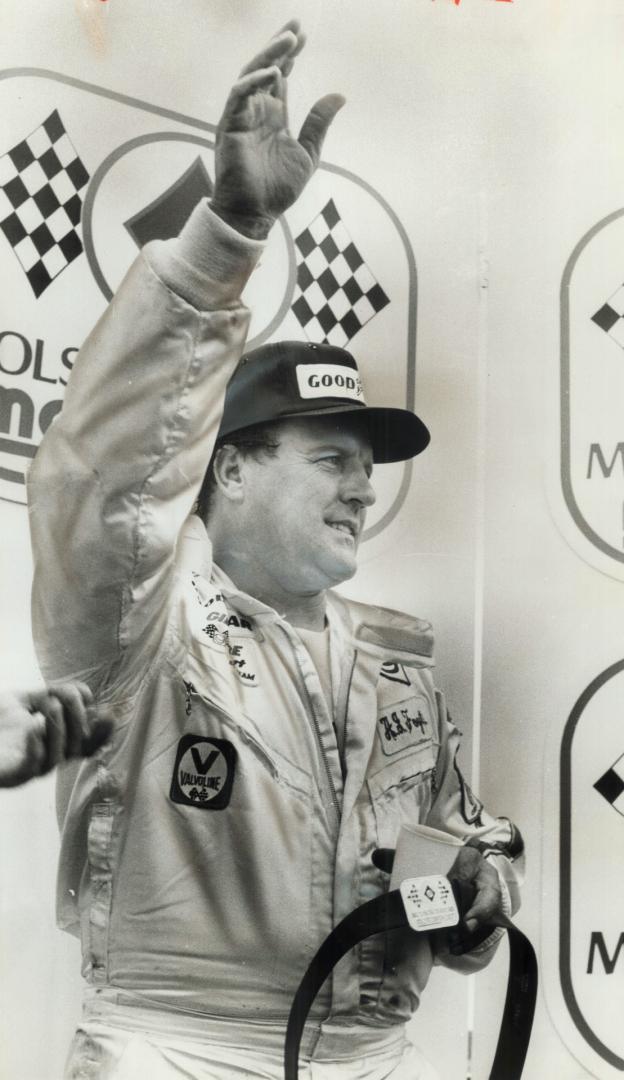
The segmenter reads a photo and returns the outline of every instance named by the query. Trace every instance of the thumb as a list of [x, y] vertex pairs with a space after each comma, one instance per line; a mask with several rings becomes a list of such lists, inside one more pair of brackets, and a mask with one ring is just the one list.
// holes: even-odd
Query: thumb
[[83, 737], [81, 748], [81, 756], [90, 756], [104, 744], [113, 732], [113, 718], [107, 709], [100, 708], [97, 715], [92, 721], [88, 734]]
[[300, 145], [305, 149], [316, 167], [319, 160], [323, 142], [330, 124], [338, 111], [345, 103], [345, 98], [338, 94], [331, 94], [319, 99], [311, 109], [302, 126], [298, 140]]

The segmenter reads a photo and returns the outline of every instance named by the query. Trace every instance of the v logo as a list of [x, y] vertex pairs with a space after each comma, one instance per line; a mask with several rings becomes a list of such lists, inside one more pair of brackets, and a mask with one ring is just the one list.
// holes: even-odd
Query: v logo
[[219, 755], [219, 750], [211, 750], [203, 762], [199, 751], [196, 746], [191, 746], [191, 753], [196, 770], [199, 775], [206, 775]]
[[183, 806], [206, 810], [223, 810], [229, 805], [236, 771], [237, 753], [235, 746], [227, 740], [188, 732], [179, 739], [170, 790], [170, 800]]

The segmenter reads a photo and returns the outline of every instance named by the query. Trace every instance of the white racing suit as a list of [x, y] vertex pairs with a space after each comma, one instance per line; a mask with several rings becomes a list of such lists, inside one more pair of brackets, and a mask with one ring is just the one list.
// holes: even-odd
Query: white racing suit
[[[31, 471], [30, 504], [35, 566], [33, 622], [41, 666], [47, 679], [82, 678], [115, 710], [116, 726], [110, 743], [65, 780], [58, 904], [60, 926], [81, 936], [90, 1020], [82, 1028], [82, 1064], [69, 1067], [71, 1076], [112, 1076], [104, 1044], [87, 1025], [103, 1013], [123, 1015], [119, 1028], [145, 1027], [145, 1010], [154, 1017], [152, 1029], [184, 1031], [248, 1055], [261, 1048], [279, 1062], [285, 1022], [295, 989], [318, 945], [344, 915], [388, 887], [388, 878], [370, 860], [375, 847], [394, 848], [401, 822], [423, 822], [461, 837], [477, 834], [503, 849], [489, 856], [502, 877], [506, 901], [517, 907], [513, 825], [489, 816], [467, 787], [455, 763], [459, 736], [432, 681], [432, 640], [429, 625], [409, 616], [328, 596], [334, 716], [344, 718], [346, 771], [344, 780], [330, 711], [309, 655], [293, 628], [274, 611], [238, 589], [213, 563], [203, 523], [189, 515], [219, 427], [225, 389], [243, 348], [249, 316], [238, 297], [262, 246], [237, 235], [202, 204], [177, 240], [147, 245], [77, 358], [61, 415], [47, 432]], [[403, 1026], [416, 1008], [433, 962], [427, 941], [407, 933], [373, 937], [341, 962], [313, 1010], [302, 1047], [304, 1060], [344, 1060], [360, 1076], [377, 1053], [400, 1059]], [[469, 972], [486, 964], [496, 944], [495, 934], [472, 953], [446, 962]]]

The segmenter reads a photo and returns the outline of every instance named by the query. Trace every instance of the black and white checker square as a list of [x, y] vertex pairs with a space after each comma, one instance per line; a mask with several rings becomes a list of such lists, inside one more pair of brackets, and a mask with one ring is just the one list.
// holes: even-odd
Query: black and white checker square
[[593, 785], [594, 789], [620, 814], [624, 815], [624, 754], [613, 763], [613, 764]]
[[624, 285], [621, 285], [597, 311], [592, 316], [592, 321], [613, 339], [620, 347], [624, 348]]
[[391, 301], [373, 275], [351, 238], [339, 214], [334, 201], [330, 200], [323, 209], [295, 239], [297, 251], [297, 282], [292, 310], [310, 341], [345, 347], [358, 331]]
[[0, 228], [13, 249], [36, 297], [40, 296], [55, 278], [84, 250], [78, 229], [82, 210], [82, 198], [80, 193], [90, 178], [66, 131], [58, 111], [54, 110], [40, 126], [0, 157]]

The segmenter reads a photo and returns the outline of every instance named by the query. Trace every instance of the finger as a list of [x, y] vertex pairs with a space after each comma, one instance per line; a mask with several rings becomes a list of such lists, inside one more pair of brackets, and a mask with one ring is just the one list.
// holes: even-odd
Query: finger
[[286, 90], [287, 84], [279, 67], [274, 81], [269, 91], [273, 97], [280, 98], [285, 104], [286, 100]]
[[482, 856], [475, 848], [465, 845], [460, 848], [451, 868], [448, 875], [452, 879], [458, 879], [463, 882], [472, 883], [476, 886], [478, 877], [484, 861]]
[[324, 139], [330, 124], [338, 111], [346, 103], [343, 95], [331, 94], [320, 99], [312, 108], [302, 126], [299, 137], [299, 142], [309, 155], [314, 165], [318, 163]]
[[300, 20], [296, 18], [289, 19], [272, 38], [277, 38], [287, 31], [291, 32], [296, 36], [302, 35]]
[[63, 708], [59, 700], [52, 695], [48, 695], [47, 703], [41, 709], [45, 717], [46, 722], [45, 731], [45, 740], [46, 758], [43, 772], [47, 772], [60, 762], [64, 760], [66, 748], [66, 735]]
[[43, 711], [42, 707], [44, 706], [48, 699], [48, 689], [45, 687], [38, 690], [23, 692], [19, 697], [24, 707], [32, 714], [38, 711]]
[[[82, 742], [88, 727], [87, 713], [89, 708], [83, 699], [84, 684], [69, 683], [56, 685], [50, 688], [51, 695], [55, 697], [60, 701], [63, 712], [63, 720], [65, 731], [65, 757], [73, 757], [79, 755], [81, 751]], [[88, 691], [89, 698], [93, 699], [90, 691]]]
[[257, 55], [241, 69], [240, 76], [244, 76], [259, 69], [264, 69], [269, 66], [283, 63], [298, 47], [298, 34], [290, 29], [288, 25], [273, 38], [269, 42]]
[[279, 89], [279, 94], [283, 107], [283, 122], [287, 131], [288, 129], [288, 81], [283, 72], [280, 74]]
[[473, 903], [465, 915], [463, 921], [466, 928], [470, 933], [478, 927], [489, 923], [500, 910], [501, 906], [500, 891], [491, 885], [487, 885], [479, 888]]
[[281, 73], [278, 67], [273, 66], [251, 72], [236, 83], [230, 92], [224, 110], [221, 124], [239, 114], [244, 108], [251, 97], [260, 91], [274, 93], [281, 82]]
[[307, 39], [305, 33], [300, 30], [297, 35], [297, 44], [291, 52], [282, 59], [280, 66], [282, 73], [285, 78], [289, 76], [293, 68], [295, 59], [303, 49]]
[[92, 705], [94, 700], [93, 694], [88, 684], [77, 680], [72, 680], [71, 684], [54, 684], [53, 689], [56, 691], [59, 685], [63, 687], [71, 685], [79, 692], [85, 705], [88, 706]]
[[82, 757], [90, 757], [109, 739], [112, 732], [113, 725], [111, 716], [104, 713], [101, 713], [93, 719], [89, 733], [82, 741], [81, 751]]
[[89, 712], [89, 727], [82, 742], [81, 752], [84, 757], [89, 757], [105, 743], [112, 731], [113, 727], [112, 710], [108, 705], [99, 705], [96, 709], [95, 705]]
[[20, 780], [25, 780], [40, 776], [46, 771], [47, 759], [46, 717], [40, 713], [36, 713], [30, 717], [31, 726], [26, 739], [26, 759], [23, 770], [21, 772]]

